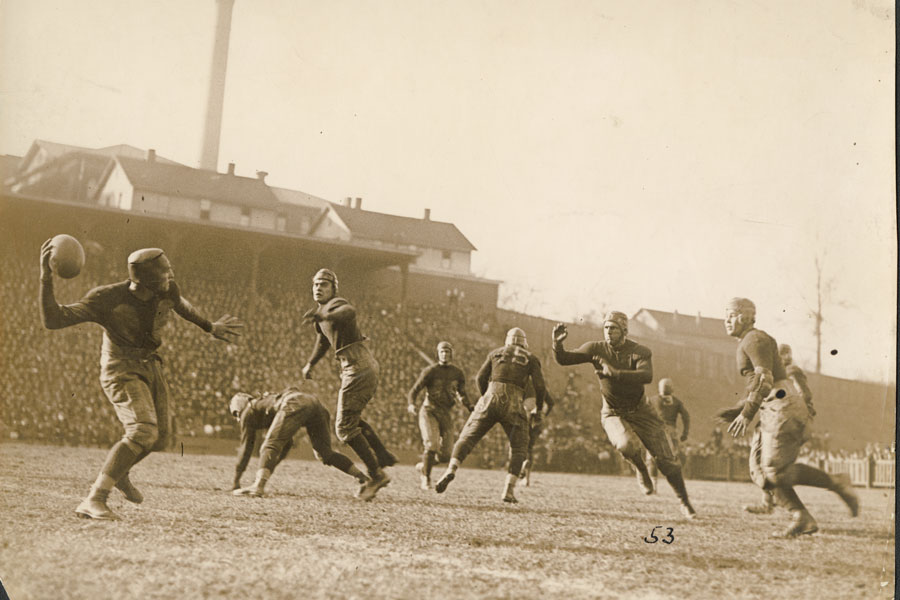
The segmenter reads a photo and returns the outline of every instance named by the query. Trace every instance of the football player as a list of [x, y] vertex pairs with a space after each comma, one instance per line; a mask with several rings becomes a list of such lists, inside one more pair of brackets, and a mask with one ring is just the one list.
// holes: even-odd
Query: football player
[[793, 514], [789, 528], [775, 535], [788, 538], [815, 533], [818, 529], [817, 524], [793, 489], [797, 485], [805, 485], [827, 489], [834, 492], [845, 502], [853, 517], [859, 513], [859, 503], [846, 473], [832, 476], [812, 466], [795, 462], [801, 447], [808, 440], [807, 430], [810, 420], [810, 411], [807, 403], [788, 380], [788, 375], [774, 339], [763, 331], [755, 328], [756, 307], [753, 302], [745, 298], [734, 298], [726, 306], [725, 327], [727, 334], [738, 339], [737, 362], [740, 373], [746, 380], [746, 394], [738, 406], [719, 412], [718, 419], [729, 423], [728, 430], [734, 437], [743, 437], [758, 411], [760, 415], [759, 425], [751, 441], [750, 454], [750, 474], [754, 482], [765, 491], [772, 491], [776, 502]]
[[312, 369], [331, 347], [341, 367], [341, 386], [338, 394], [335, 426], [337, 438], [351, 447], [367, 468], [369, 479], [358, 496], [367, 501], [374, 498], [378, 491], [392, 480], [382, 468], [396, 465], [396, 458], [387, 450], [374, 430], [362, 417], [362, 413], [369, 401], [374, 397], [379, 381], [379, 365], [365, 344], [367, 339], [358, 328], [356, 310], [347, 300], [338, 296], [338, 280], [334, 272], [329, 269], [320, 269], [313, 277], [312, 294], [317, 306], [303, 314], [303, 321], [314, 326], [316, 333], [316, 341], [311, 355], [302, 369], [302, 375], [306, 380], [312, 377]]
[[653, 380], [651, 350], [627, 338], [628, 326], [627, 315], [616, 310], [605, 314], [603, 326], [604, 341], [587, 342], [575, 351], [566, 351], [562, 345], [568, 334], [565, 324], [557, 323], [552, 332], [553, 353], [559, 365], [592, 364], [599, 380], [602, 399], [601, 423], [610, 441], [637, 472], [639, 485], [645, 494], [652, 494], [654, 490], [653, 480], [643, 459], [643, 447], [648, 451], [679, 499], [682, 513], [688, 520], [697, 516], [689, 500], [681, 469], [664, 426], [646, 398], [644, 386]]
[[503, 427], [510, 444], [510, 458], [506, 480], [502, 496], [504, 502], [517, 503], [514, 489], [526, 457], [528, 441], [528, 424], [523, 404], [525, 387], [530, 379], [534, 386], [538, 410], [541, 411], [546, 392], [540, 361], [535, 355], [528, 351], [525, 331], [515, 326], [506, 333], [505, 345], [490, 352], [476, 377], [481, 396], [469, 417], [453, 449], [449, 465], [435, 487], [436, 493], [443, 493], [454, 479], [461, 463], [489, 430], [498, 423]]
[[[437, 346], [438, 362], [423, 369], [415, 383], [409, 392], [407, 410], [412, 417], [417, 415], [424, 448], [422, 460], [415, 467], [420, 476], [420, 486], [424, 491], [431, 488], [431, 473], [434, 465], [449, 461], [453, 440], [451, 409], [457, 400], [467, 408], [471, 414], [473, 408], [466, 393], [465, 375], [459, 367], [451, 363], [453, 356], [453, 347], [448, 341], [441, 341]], [[416, 409], [416, 398], [423, 388], [427, 393], [420, 409]]]
[[50, 266], [51, 239], [42, 244], [40, 260], [40, 303], [42, 322], [47, 329], [59, 329], [85, 322], [97, 322], [104, 330], [100, 357], [101, 385], [125, 431], [123, 438], [112, 447], [88, 495], [75, 510], [78, 517], [102, 520], [118, 519], [107, 505], [109, 493], [114, 486], [124, 493], [126, 500], [141, 504], [143, 496], [130, 481], [129, 474], [132, 467], [152, 452], [165, 449], [170, 432], [169, 399], [167, 383], [163, 373], [162, 360], [157, 351], [161, 344], [161, 332], [172, 312], [196, 325], [216, 339], [231, 343], [237, 340], [243, 326], [236, 318], [226, 315], [214, 322], [207, 321], [182, 295], [169, 260], [160, 248], [147, 248], [135, 251], [128, 258], [128, 280], [95, 288], [77, 303], [59, 306], [54, 295], [52, 270]]
[[[316, 458], [325, 465], [331, 466], [356, 478], [362, 486], [369, 480], [353, 463], [348, 457], [334, 450], [331, 443], [331, 417], [326, 407], [312, 394], [303, 393], [296, 388], [290, 387], [277, 394], [267, 393], [257, 396], [239, 392], [230, 399], [229, 412], [240, 424], [241, 443], [233, 483], [233, 495], [260, 497], [264, 495], [266, 484], [277, 465], [286, 457], [292, 446], [294, 436], [302, 427], [306, 430]], [[256, 434], [259, 430], [267, 430], [260, 451], [259, 465], [254, 483], [246, 488], [240, 488], [240, 481], [252, 455]]]

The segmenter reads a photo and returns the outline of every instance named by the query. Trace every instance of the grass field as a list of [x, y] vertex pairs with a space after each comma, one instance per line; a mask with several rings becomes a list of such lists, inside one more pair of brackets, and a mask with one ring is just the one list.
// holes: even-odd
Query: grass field
[[[688, 487], [700, 517], [691, 523], [682, 519], [673, 493], [661, 479], [660, 494], [645, 498], [631, 478], [535, 473], [530, 487], [518, 487], [519, 505], [499, 502], [503, 473], [464, 468], [444, 495], [420, 491], [411, 465], [392, 468], [393, 482], [370, 504], [353, 499], [353, 479], [311, 461], [287, 460], [272, 477], [267, 499], [235, 498], [229, 493], [233, 457], [155, 454], [135, 469], [132, 479], [147, 497], [143, 506], [130, 505], [115, 491], [110, 504], [124, 519], [119, 522], [77, 520], [73, 512], [103, 460], [104, 450], [4, 444], [0, 446], [0, 577], [11, 599], [48, 598], [593, 598], [891, 598], [894, 594], [893, 490], [860, 490], [863, 514], [853, 520], [835, 495], [805, 487], [798, 490], [821, 525], [819, 534], [796, 540], [773, 540], [768, 536], [787, 522], [785, 512], [759, 518], [741, 513], [740, 504], [756, 500], [759, 492], [751, 484], [689, 481]], [[672, 527], [672, 544], [644, 542], [654, 526]], [[249, 484], [256, 459], [244, 479]], [[668, 530], [656, 529], [661, 541]]]

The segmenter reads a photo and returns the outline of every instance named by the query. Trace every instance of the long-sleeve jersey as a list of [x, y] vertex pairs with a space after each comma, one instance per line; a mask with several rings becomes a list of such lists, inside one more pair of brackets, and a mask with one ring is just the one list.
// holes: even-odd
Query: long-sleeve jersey
[[516, 345], [508, 345], [496, 349], [489, 353], [476, 378], [481, 395], [486, 392], [490, 382], [508, 383], [521, 387], [524, 393], [529, 377], [534, 387], [537, 407], [541, 410], [546, 393], [546, 388], [539, 359], [526, 349]]
[[408, 404], [414, 404], [419, 393], [424, 389], [426, 393], [424, 405], [444, 410], [451, 409], [458, 394], [463, 405], [469, 407], [470, 405], [466, 392], [465, 376], [460, 368], [452, 364], [442, 365], [437, 363], [427, 367], [423, 370], [408, 394]]
[[316, 319], [315, 328], [317, 336], [313, 351], [308, 361], [310, 366], [314, 366], [325, 354], [330, 347], [334, 348], [335, 354], [352, 344], [361, 342], [367, 339], [360, 331], [357, 322], [355, 309], [346, 299], [339, 297], [334, 297], [326, 303], [319, 306], [316, 312]]
[[281, 394], [265, 394], [260, 398], [253, 398], [248, 404], [240, 416], [240, 444], [238, 452], [238, 462], [235, 469], [238, 480], [245, 470], [251, 458], [258, 430], [268, 430], [272, 423], [277, 412], [279, 403], [281, 399]]
[[690, 426], [690, 416], [683, 403], [680, 399], [673, 395], [660, 395], [652, 398], [651, 403], [663, 422], [670, 427], [676, 428], [678, 415], [682, 416], [683, 431], [682, 436], [687, 437]]
[[[778, 352], [776, 341], [764, 331], [752, 328], [742, 336], [738, 345], [736, 354], [738, 371], [747, 380], [746, 397], [742, 413], [746, 419], [753, 419], [768, 391], [765, 386], [771, 387], [771, 383], [785, 380], [787, 375], [783, 362]], [[761, 371], [765, 371], [772, 378], [772, 382], [766, 383]]]
[[126, 281], [94, 288], [78, 302], [61, 306], [55, 300], [52, 280], [42, 280], [40, 295], [41, 316], [44, 326], [49, 329], [59, 329], [85, 322], [95, 322], [104, 328], [103, 351], [115, 353], [116, 349], [133, 350], [151, 353], [157, 350], [161, 344], [161, 330], [169, 320], [171, 311], [202, 328], [206, 332], [212, 332], [212, 324], [197, 311], [181, 294], [177, 285], [173, 281], [167, 292], [142, 301], [129, 290], [130, 282]]
[[574, 365], [588, 363], [595, 364], [595, 357], [599, 357], [609, 365], [612, 375], [608, 377], [600, 377], [601, 393], [611, 408], [629, 410], [637, 406], [644, 396], [644, 385], [650, 383], [653, 377], [652, 368], [651, 351], [647, 348], [627, 338], [617, 349], [605, 341], [587, 342], [574, 351], [566, 351], [561, 344], [553, 347], [554, 357], [559, 365]]

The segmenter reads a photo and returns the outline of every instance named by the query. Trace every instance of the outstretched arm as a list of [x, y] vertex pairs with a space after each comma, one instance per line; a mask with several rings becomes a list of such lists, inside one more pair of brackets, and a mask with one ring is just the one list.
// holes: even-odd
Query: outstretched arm
[[568, 351], [564, 349], [563, 342], [567, 337], [568, 333], [565, 325], [559, 322], [552, 331], [552, 349], [556, 362], [561, 365], [573, 365], [593, 362], [593, 352], [591, 351], [593, 344], [589, 342], [574, 351]]
[[476, 381], [480, 394], [483, 395], [486, 393], [492, 371], [492, 365], [490, 356], [489, 355], [485, 362], [480, 369], [476, 377]]

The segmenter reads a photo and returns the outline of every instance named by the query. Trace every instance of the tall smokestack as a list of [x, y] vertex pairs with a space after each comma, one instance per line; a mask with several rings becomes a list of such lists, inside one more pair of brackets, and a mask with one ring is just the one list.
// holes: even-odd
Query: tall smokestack
[[216, 171], [217, 168], [224, 98], [228, 51], [231, 23], [234, 0], [216, 0], [217, 6], [217, 20], [210, 77], [207, 110], [200, 164], [200, 168]]

